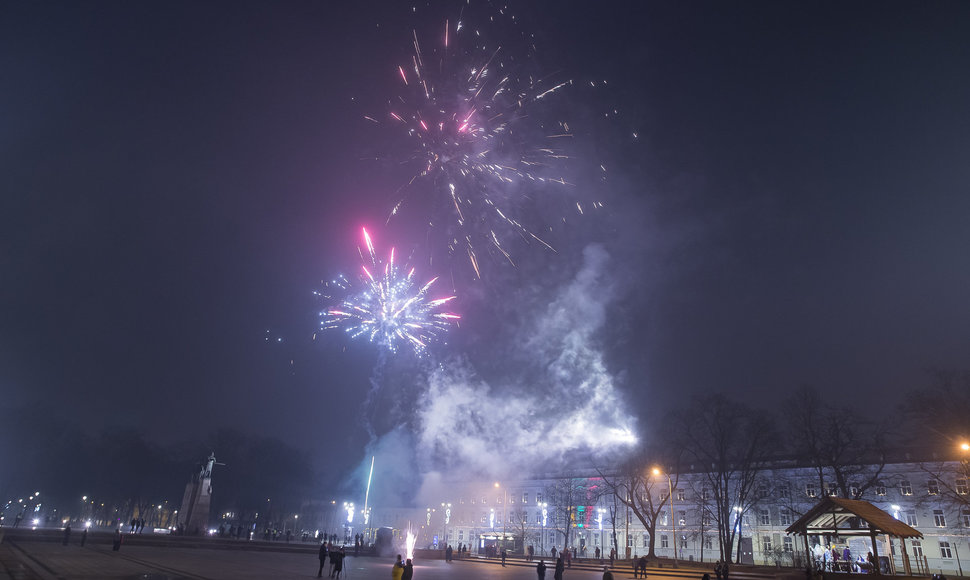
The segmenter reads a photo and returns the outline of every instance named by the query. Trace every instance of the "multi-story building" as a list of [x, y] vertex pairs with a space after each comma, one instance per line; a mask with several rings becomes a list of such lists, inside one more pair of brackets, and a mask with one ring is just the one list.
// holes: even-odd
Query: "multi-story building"
[[[605, 556], [617, 545], [619, 557], [647, 554], [650, 534], [631, 509], [616, 500], [609, 485], [599, 476], [551, 477], [500, 482], [454, 482], [429, 505], [412, 509], [375, 507], [370, 525], [415, 530], [419, 546], [467, 545], [470, 552], [483, 552], [490, 546], [503, 544], [511, 551], [521, 553], [531, 544], [538, 554], [551, 555], [551, 549], [575, 548], [580, 556], [593, 557], [598, 547]], [[920, 531], [924, 538], [905, 543], [915, 570], [962, 574], [964, 564], [970, 561], [970, 499], [967, 464], [958, 462], [901, 462], [852, 471], [861, 479], [857, 484], [848, 481], [847, 494], [869, 502]], [[781, 461], [759, 472], [743, 509], [737, 508], [736, 532], [744, 559], [755, 564], [802, 566], [806, 562], [802, 540], [786, 534], [786, 529], [826, 494], [840, 495], [835, 482], [820, 478], [815, 469]], [[679, 559], [712, 562], [721, 557], [717, 520], [711, 512], [705, 473], [683, 473], [651, 488], [658, 511], [654, 552], [661, 558], [673, 558], [676, 541]], [[812, 538], [814, 556], [821, 557], [835, 545], [842, 554], [847, 547], [854, 561], [868, 552], [867, 539]], [[902, 566], [899, 543], [882, 538], [879, 552]]]

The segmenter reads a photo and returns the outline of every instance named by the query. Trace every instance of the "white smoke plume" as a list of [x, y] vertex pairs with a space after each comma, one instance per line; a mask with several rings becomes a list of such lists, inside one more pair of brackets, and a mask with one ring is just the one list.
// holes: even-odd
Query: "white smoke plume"
[[558, 292], [549, 305], [523, 327], [527, 336], [519, 345], [533, 365], [528, 385], [510, 380], [498, 386], [484, 381], [465, 360], [440, 365], [429, 377], [428, 385], [418, 407], [416, 456], [433, 460], [428, 467], [496, 477], [531, 470], [569, 467], [569, 463], [588, 454], [600, 457], [623, 449], [636, 442], [633, 418], [623, 411], [623, 402], [597, 342], [597, 333], [606, 322], [606, 308], [613, 294], [605, 283], [609, 257], [602, 247], [593, 245], [585, 248], [583, 266], [572, 281]]

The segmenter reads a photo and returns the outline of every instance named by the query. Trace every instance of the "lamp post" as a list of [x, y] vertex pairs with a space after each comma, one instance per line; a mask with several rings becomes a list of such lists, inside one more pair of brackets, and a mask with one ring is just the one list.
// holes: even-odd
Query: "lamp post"
[[451, 514], [451, 503], [442, 502], [441, 505], [443, 509], [443, 517], [444, 521], [443, 530], [443, 542], [446, 550], [448, 546], [447, 527], [448, 526]]
[[542, 511], [541, 510], [542, 518], [541, 522], [542, 526], [542, 529], [540, 541], [540, 549], [542, 550], [542, 554], [545, 555], [544, 547], [545, 529], [546, 524], [547, 520], [547, 504], [548, 503], [544, 502], [540, 504]]
[[503, 550], [505, 547], [507, 531], [507, 489], [501, 486], [499, 482], [495, 482], [494, 485], [495, 488], [502, 488], [503, 492], [503, 519], [502, 524], [503, 528], [502, 545]]
[[665, 475], [668, 481], [668, 491], [669, 507], [670, 511], [672, 532], [674, 544], [674, 566], [677, 567], [678, 547], [678, 539], [676, 533], [676, 529], [674, 515], [673, 504], [672, 481], [670, 477], [666, 472], [662, 472], [659, 468], [655, 468], [652, 470], [654, 475]]
[[603, 517], [606, 510], [603, 508], [597, 508], [598, 515], [598, 519], [597, 519], [600, 536], [599, 541], [601, 553], [601, 556], [605, 548], [603, 544]]

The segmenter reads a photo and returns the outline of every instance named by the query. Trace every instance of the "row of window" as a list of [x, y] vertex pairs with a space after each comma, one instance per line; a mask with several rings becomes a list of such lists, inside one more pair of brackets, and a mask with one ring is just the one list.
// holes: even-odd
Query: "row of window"
[[[517, 493], [512, 493], [507, 495], [503, 494], [497, 496], [495, 503], [501, 505], [507, 497], [508, 503], [512, 504], [516, 503]], [[525, 504], [529, 503], [530, 493], [528, 492], [522, 492], [521, 497], [521, 503]], [[536, 504], [542, 503], [543, 499], [543, 494], [537, 491], [534, 495]], [[482, 495], [480, 499], [480, 504], [487, 504], [488, 500], [486, 495]], [[473, 496], [469, 498], [469, 504], [476, 504], [477, 496]], [[466, 504], [466, 497], [460, 497], [458, 504]]]

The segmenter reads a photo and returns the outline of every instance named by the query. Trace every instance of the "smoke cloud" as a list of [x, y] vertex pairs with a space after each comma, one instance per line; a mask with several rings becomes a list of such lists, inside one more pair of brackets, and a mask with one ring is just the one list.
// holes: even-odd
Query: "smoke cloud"
[[416, 439], [418, 456], [432, 458], [435, 469], [496, 477], [544, 468], [568, 468], [567, 462], [590, 453], [598, 456], [614, 453], [636, 442], [633, 418], [623, 411], [623, 402], [597, 342], [597, 333], [606, 321], [606, 310], [613, 291], [605, 281], [610, 257], [600, 245], [586, 247], [582, 267], [570, 282], [559, 290], [550, 304], [524, 325], [519, 347], [533, 366], [528, 385], [511, 379], [502, 384], [490, 384], [477, 374], [465, 358], [439, 366], [431, 373], [419, 407]]

